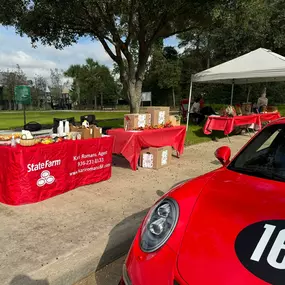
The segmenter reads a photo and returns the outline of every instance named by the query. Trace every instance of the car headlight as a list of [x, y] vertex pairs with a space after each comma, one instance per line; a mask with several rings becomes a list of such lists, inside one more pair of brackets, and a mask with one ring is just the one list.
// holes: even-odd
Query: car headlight
[[153, 252], [157, 250], [164, 245], [171, 235], [177, 223], [179, 214], [179, 208], [177, 203], [174, 199], [166, 198], [156, 205], [149, 213], [144, 222], [142, 226], [141, 239], [141, 249], [145, 252]]

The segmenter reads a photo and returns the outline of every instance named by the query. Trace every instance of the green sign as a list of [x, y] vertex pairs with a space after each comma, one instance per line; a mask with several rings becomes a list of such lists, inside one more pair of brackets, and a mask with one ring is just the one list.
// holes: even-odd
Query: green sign
[[16, 86], [15, 89], [15, 97], [16, 103], [27, 105], [31, 104], [31, 91], [29, 86]]

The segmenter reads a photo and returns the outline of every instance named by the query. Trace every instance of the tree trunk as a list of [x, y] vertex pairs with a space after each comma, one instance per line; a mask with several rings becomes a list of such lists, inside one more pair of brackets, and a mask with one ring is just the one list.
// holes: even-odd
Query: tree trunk
[[208, 56], [207, 61], [207, 69], [211, 68], [210, 67], [210, 56]]
[[101, 94], [101, 110], [103, 110], [103, 92], [101, 92], [100, 96]]
[[97, 110], [97, 97], [98, 96], [94, 95], [94, 109]]
[[141, 101], [142, 87], [142, 81], [140, 80], [137, 81], [133, 80], [135, 81], [130, 81], [128, 85], [128, 91], [127, 89], [130, 106], [130, 113], [134, 114], [139, 113]]
[[176, 104], [175, 91], [173, 86], [172, 88], [173, 102], [173, 108], [177, 107], [176, 106]]
[[77, 102], [78, 100], [78, 105], [80, 106], [81, 105], [80, 90], [80, 86], [78, 82], [76, 82], [76, 91], [78, 95]]

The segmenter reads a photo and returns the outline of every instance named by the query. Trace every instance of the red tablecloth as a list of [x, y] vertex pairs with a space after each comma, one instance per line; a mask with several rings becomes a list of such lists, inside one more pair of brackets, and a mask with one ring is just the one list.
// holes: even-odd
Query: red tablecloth
[[123, 129], [113, 129], [108, 131], [108, 134], [114, 137], [113, 153], [118, 154], [122, 154], [130, 163], [132, 169], [136, 170], [140, 154], [141, 148], [154, 147], [171, 146], [181, 154], [183, 153], [184, 149], [184, 145], [186, 134], [186, 130], [185, 126], [180, 126], [178, 127], [174, 127], [154, 130], [134, 131], [126, 131]]
[[224, 131], [225, 136], [229, 134], [233, 131], [235, 127], [245, 125], [249, 125], [254, 124], [261, 128], [261, 123], [264, 122], [273, 121], [281, 117], [279, 113], [266, 113], [264, 114], [255, 114], [244, 116], [225, 117], [215, 116], [209, 116], [206, 123], [204, 127], [204, 133], [208, 135], [211, 134], [212, 130]]
[[269, 113], [259, 114], [261, 122], [267, 122], [276, 120], [280, 118], [281, 118], [281, 116], [279, 112], [274, 112], [276, 113]]
[[108, 136], [96, 139], [73, 141], [66, 141], [49, 145], [38, 145], [31, 147], [24, 147], [18, 146], [15, 148], [4, 146], [0, 146], [0, 202], [12, 205], [18, 205], [38, 202], [73, 189], [80, 186], [94, 183], [109, 179], [111, 175], [112, 154], [113, 138]]

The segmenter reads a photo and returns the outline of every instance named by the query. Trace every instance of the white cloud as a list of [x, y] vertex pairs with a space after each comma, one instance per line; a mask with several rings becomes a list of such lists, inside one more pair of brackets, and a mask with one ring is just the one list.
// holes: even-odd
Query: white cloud
[[[106, 65], [111, 69], [113, 65], [113, 62], [100, 43], [96, 41], [92, 42], [91, 40], [83, 39], [78, 43], [66, 48], [62, 50], [58, 50], [50, 46], [44, 46], [38, 42], [37, 48], [33, 48], [29, 38], [20, 36], [16, 34], [14, 28], [6, 28], [0, 25], [0, 71], [4, 71], [8, 69], [14, 69], [18, 63], [28, 77], [28, 79], [33, 79], [35, 75], [41, 75], [48, 80], [50, 79], [50, 69], [58, 68], [60, 70], [65, 70], [72, 64], [83, 64], [86, 58], [90, 57], [99, 62]], [[165, 40], [165, 45], [169, 45], [177, 47], [178, 42], [175, 36]], [[182, 48], [177, 50], [181, 52]]]
[[91, 42], [90, 40], [86, 40], [69, 47], [67, 47], [63, 50], [58, 50], [53, 47], [38, 44], [37, 48], [32, 48], [30, 41], [27, 37], [23, 37], [23, 38], [16, 34], [12, 28], [6, 29], [0, 25], [0, 70], [14, 69], [18, 63], [20, 66], [31, 80], [36, 74], [41, 75], [48, 79], [50, 76], [50, 69], [57, 68], [61, 70], [65, 70], [72, 64], [83, 64], [86, 58], [90, 57], [97, 61], [110, 67], [114, 64], [99, 42]]

